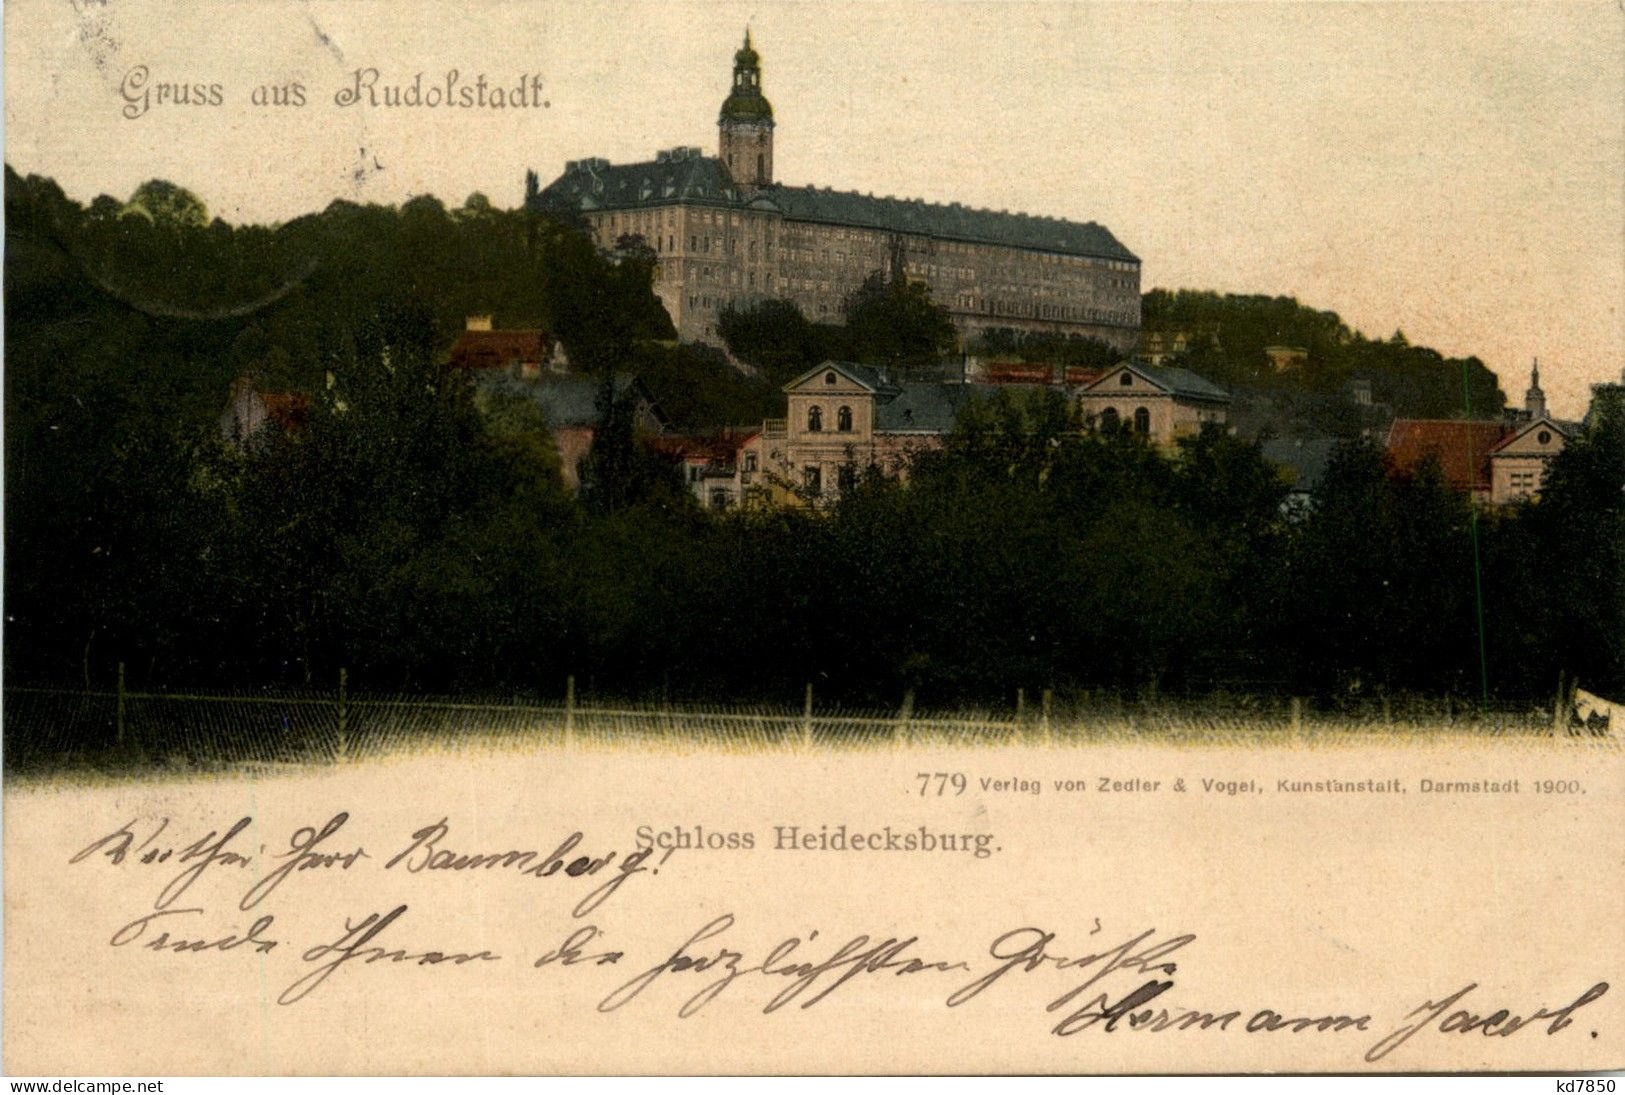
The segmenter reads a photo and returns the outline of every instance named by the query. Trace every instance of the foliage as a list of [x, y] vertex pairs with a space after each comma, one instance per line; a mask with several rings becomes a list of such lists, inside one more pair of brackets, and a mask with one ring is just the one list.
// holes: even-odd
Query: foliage
[[[1340, 449], [1307, 516], [1284, 517], [1280, 482], [1255, 445], [1210, 429], [1165, 453], [1131, 432], [1086, 433], [1058, 393], [1005, 391], [972, 403], [939, 450], [917, 455], [907, 484], [871, 468], [828, 510], [700, 514], [670, 468], [647, 455], [610, 378], [633, 370], [684, 427], [755, 422], [772, 407], [773, 380], [745, 378], [711, 352], [672, 344], [635, 239], [602, 256], [566, 225], [469, 200], [453, 212], [426, 198], [392, 209], [341, 204], [282, 226], [158, 225], [107, 198], [80, 207], [48, 180], [6, 176], [6, 670], [18, 678], [105, 685], [125, 662], [133, 684], [332, 682], [341, 666], [369, 688], [557, 690], [567, 673], [592, 692], [784, 699], [809, 682], [830, 702], [894, 702], [910, 687], [926, 702], [1008, 703], [1015, 689], [1158, 691], [1277, 689], [1329, 697], [1414, 690], [1474, 695], [1548, 699], [1561, 670], [1608, 696], [1625, 691], [1625, 418], [1606, 406], [1555, 461], [1540, 500], [1478, 516], [1428, 468], [1398, 476], [1367, 443]], [[563, 490], [556, 448], [534, 403], [474, 388], [442, 362], [467, 313], [550, 327], [607, 386], [578, 499]], [[307, 413], [241, 447], [223, 441], [218, 418], [234, 379], [247, 374], [260, 390], [303, 394]], [[1418, 347], [1344, 339], [1335, 320], [1283, 309], [1289, 336], [1344, 361], [1410, 361]], [[804, 327], [784, 309], [765, 309], [755, 336], [789, 369]], [[880, 281], [867, 308], [899, 307], [898, 286]], [[906, 340], [868, 349], [887, 363], [913, 354]], [[905, 284], [901, 310], [936, 326]], [[1460, 390], [1460, 362], [1439, 365]]]
[[946, 308], [932, 300], [927, 284], [899, 275], [892, 277], [876, 270], [851, 294], [845, 304], [846, 329], [853, 361], [886, 366], [899, 370], [933, 368], [955, 348], [957, 336]]
[[1007, 328], [990, 328], [982, 333], [972, 348], [973, 352], [994, 358], [1034, 363], [1058, 364], [1067, 367], [1106, 368], [1123, 360], [1124, 355], [1105, 342], [1089, 336], [1048, 334], [1040, 332], [1022, 332]]
[[[1348, 384], [1357, 379], [1370, 382], [1373, 402], [1388, 406], [1394, 416], [1419, 418], [1496, 417], [1506, 403], [1495, 376], [1478, 358], [1454, 359], [1426, 347], [1414, 346], [1397, 330], [1390, 339], [1372, 339], [1351, 328], [1334, 312], [1313, 310], [1288, 297], [1224, 294], [1205, 291], [1153, 289], [1142, 298], [1142, 321], [1145, 331], [1182, 331], [1191, 336], [1189, 348], [1175, 361], [1245, 399], [1274, 405], [1271, 426], [1278, 434], [1299, 430], [1318, 435], [1353, 436], [1363, 423], [1348, 396]], [[1264, 351], [1269, 346], [1297, 347], [1308, 352], [1306, 362], [1285, 372], [1275, 372]]]

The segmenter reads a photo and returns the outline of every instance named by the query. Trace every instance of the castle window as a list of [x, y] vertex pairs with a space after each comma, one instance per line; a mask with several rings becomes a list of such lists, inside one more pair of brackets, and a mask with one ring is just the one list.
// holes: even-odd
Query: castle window
[[690, 250], [694, 251], [698, 250], [697, 236], [691, 235]]
[[809, 432], [821, 432], [822, 428], [822, 411], [820, 407], [816, 406], [811, 406], [808, 412], [808, 423], [807, 428]]
[[744, 458], [744, 470], [747, 472], [754, 472], [758, 470], [758, 461], [757, 454], [753, 452], [747, 452]]
[[824, 379], [824, 383], [827, 385], [833, 385], [837, 383], [837, 375], [833, 370], [826, 372]]
[[853, 419], [851, 408], [843, 405], [838, 409], [837, 416], [837, 430], [840, 432], [851, 432], [853, 428]]
[[1119, 427], [1120, 421], [1118, 413], [1115, 408], [1108, 407], [1102, 413], [1100, 417], [1100, 424], [1103, 431], [1110, 432], [1114, 431]]
[[1133, 382], [1133, 378], [1132, 374], [1125, 370], [1120, 376], [1119, 382], [1120, 386], [1132, 386]]
[[1150, 431], [1150, 415], [1148, 409], [1144, 407], [1140, 407], [1135, 410], [1134, 415], [1134, 426], [1136, 431], [1147, 435]]
[[822, 489], [821, 467], [814, 465], [804, 467], [804, 482], [806, 490], [812, 493], [821, 493]]
[[1551, 439], [1551, 433], [1542, 429], [1537, 435], [1537, 440], [1539, 444], [1546, 445], [1550, 443]]

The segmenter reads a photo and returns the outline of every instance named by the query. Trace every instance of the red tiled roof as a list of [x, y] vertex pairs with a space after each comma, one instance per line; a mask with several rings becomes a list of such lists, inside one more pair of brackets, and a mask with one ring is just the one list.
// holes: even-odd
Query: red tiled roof
[[309, 398], [303, 394], [295, 392], [261, 392], [260, 397], [270, 418], [284, 428], [302, 428], [307, 420], [309, 411]]
[[1107, 370], [1078, 366], [1070, 366], [1065, 369], [1065, 377], [1067, 385], [1085, 385], [1092, 384], [1103, 376]]
[[[980, 379], [981, 384], [1055, 384], [1055, 368], [1046, 364], [1016, 363], [1004, 362], [989, 365], [984, 371]], [[1099, 379], [1107, 370], [1078, 366], [1069, 366], [1064, 369], [1065, 384], [1075, 386], [1087, 385]]]
[[1053, 370], [1049, 365], [1041, 364], [1009, 363], [997, 363], [988, 367], [983, 374], [983, 382], [996, 384], [1007, 383], [1050, 383], [1053, 376]]
[[721, 433], [699, 434], [664, 434], [646, 438], [646, 444], [652, 451], [672, 459], [701, 461], [717, 465], [731, 465], [735, 463], [738, 451], [760, 431], [748, 430], [728, 430]]
[[1409, 471], [1431, 456], [1437, 459], [1445, 479], [1453, 489], [1463, 491], [1487, 491], [1490, 487], [1489, 455], [1502, 439], [1507, 427], [1497, 421], [1426, 420], [1395, 419], [1391, 425], [1385, 448], [1395, 468]]
[[548, 356], [550, 348], [547, 336], [541, 330], [463, 330], [451, 348], [450, 359], [453, 365], [462, 368], [481, 368], [502, 367], [514, 362], [543, 362]]

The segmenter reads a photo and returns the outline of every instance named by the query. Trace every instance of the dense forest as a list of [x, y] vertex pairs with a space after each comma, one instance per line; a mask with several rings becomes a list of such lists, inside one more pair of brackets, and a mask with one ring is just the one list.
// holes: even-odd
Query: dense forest
[[[1133, 436], [1082, 434], [1060, 395], [999, 396], [964, 417], [941, 451], [921, 458], [908, 485], [870, 473], [829, 510], [702, 514], [670, 470], [643, 450], [609, 401], [576, 498], [565, 493], [545, 423], [525, 408], [492, 404], [441, 362], [467, 313], [554, 330], [583, 371], [637, 371], [682, 423], [748, 423], [775, 408], [772, 380], [743, 377], [713, 353], [677, 344], [650, 290], [649, 260], [634, 245], [603, 256], [567, 224], [492, 208], [477, 195], [455, 210], [426, 197], [392, 208], [340, 204], [284, 225], [235, 227], [210, 219], [202, 201], [165, 183], [80, 206], [48, 180], [7, 173], [5, 666], [11, 681], [105, 686], [121, 661], [136, 685], [246, 686], [332, 680], [342, 666], [358, 687], [437, 691], [553, 687], [568, 672], [596, 693], [782, 699], [811, 681], [832, 700], [894, 699], [906, 687], [939, 704], [1007, 697], [1016, 687], [1176, 692], [1228, 688], [1331, 696], [1407, 691], [1548, 700], [1561, 670], [1604, 692], [1625, 690], [1625, 419], [1606, 410], [1558, 457], [1540, 501], [1478, 516], [1429, 469], [1395, 475], [1375, 448], [1353, 440], [1338, 450], [1311, 513], [1292, 519], [1281, 508], [1284, 487], [1255, 444], [1214, 431], [1163, 456]], [[233, 379], [246, 371], [311, 398], [306, 423], [245, 451], [222, 442], [216, 422]], [[868, 303], [921, 321], [906, 343], [875, 327], [853, 351], [886, 362], [920, 354], [934, 322], [928, 303], [878, 284]]]
[[[1375, 339], [1349, 327], [1336, 313], [1308, 308], [1292, 298], [1155, 289], [1143, 297], [1142, 322], [1147, 331], [1179, 331], [1191, 335], [1190, 344], [1178, 362], [1231, 391], [1243, 430], [1282, 434], [1352, 436], [1371, 423], [1351, 401], [1350, 382], [1367, 381], [1372, 401], [1392, 416], [1416, 418], [1499, 417], [1506, 402], [1495, 375], [1479, 358], [1453, 359], [1427, 347], [1412, 345], [1398, 329], [1386, 339]], [[1278, 370], [1270, 361], [1265, 347], [1285, 347], [1307, 352], [1303, 359]]]

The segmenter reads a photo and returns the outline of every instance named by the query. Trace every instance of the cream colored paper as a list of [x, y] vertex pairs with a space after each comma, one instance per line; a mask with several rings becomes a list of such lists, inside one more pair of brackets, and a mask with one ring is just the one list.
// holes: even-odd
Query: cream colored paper
[[[1625, 759], [1616, 742], [1458, 739], [1439, 733], [1308, 743], [1266, 735], [1220, 746], [1160, 743], [732, 751], [642, 744], [564, 750], [552, 744], [372, 759], [341, 766], [105, 782], [14, 781], [5, 788], [5, 1068], [12, 1074], [186, 1073], [1552, 1071], [1625, 1064]], [[1621, 346], [1621, 17], [1614, 6], [785, 4], [772, 6], [69, 3], [6, 4], [6, 156], [19, 171], [53, 175], [76, 201], [171, 177], [230, 220], [285, 220], [339, 198], [396, 203], [418, 192], [517, 203], [526, 167], [548, 178], [570, 157], [638, 158], [681, 143], [711, 146], [729, 58], [748, 19], [768, 65], [781, 178], [1102, 221], [1146, 259], [1145, 283], [1297, 293], [1366, 326], [1403, 316], [1413, 339], [1481, 355], [1512, 384], [1539, 343], [1563, 347], [1547, 382], [1559, 412], [1578, 415], [1589, 383], [1612, 376]], [[541, 79], [545, 105], [473, 113], [342, 106], [340, 94], [367, 68], [395, 81], [485, 74], [501, 87]], [[489, 857], [459, 870], [412, 870], [414, 835], [444, 822], [435, 850]], [[220, 105], [140, 104], [162, 82], [221, 86]], [[641, 832], [723, 841], [638, 857]], [[784, 849], [782, 828], [846, 838], [847, 848]], [[304, 87], [304, 107], [255, 107], [257, 87]], [[315, 985], [339, 947], [406, 907]], [[560, 863], [603, 860], [581, 879], [547, 867], [577, 832]], [[226, 863], [198, 854], [242, 820]], [[295, 851], [343, 817], [311, 851], [348, 858], [303, 861]], [[1286, 219], [1320, 226], [1316, 247], [1282, 227]]]
[[[1618, 1066], [1625, 1001], [1617, 986], [1625, 949], [1616, 897], [1625, 882], [1624, 766], [1617, 746], [1450, 741], [1432, 747], [1367, 744], [1276, 749], [1095, 746], [752, 753], [541, 750], [401, 758], [303, 773], [87, 787], [22, 786], [7, 794], [7, 1069], [15, 1073], [1039, 1072], [1560, 1070]], [[791, 825], [799, 834], [878, 834], [881, 850], [781, 849]], [[657, 853], [623, 871], [645, 836], [680, 831], [725, 847]], [[562, 858], [617, 856], [590, 876], [538, 875], [575, 832], [581, 842]], [[970, 851], [884, 850], [888, 827], [897, 839], [951, 836]], [[1111, 1029], [1100, 1015], [1151, 983], [1169, 987]], [[1422, 781], [1516, 783], [1507, 793], [1424, 791]], [[247, 935], [259, 917], [275, 918], [252, 935], [277, 946], [175, 950]], [[246, 864], [181, 851], [213, 847], [243, 817], [252, 821], [220, 849], [248, 855]], [[407, 908], [369, 940], [344, 931]], [[425, 952], [499, 957], [423, 966]], [[1003, 967], [1009, 971], [953, 1008], [947, 1001]], [[984, 790], [984, 781], [1029, 781], [1040, 790]], [[1281, 790], [1339, 781], [1373, 790]], [[1511, 1026], [1602, 992], [1570, 1013]], [[903, 973], [909, 959], [956, 968]], [[1545, 779], [1579, 791], [1539, 793]]]

